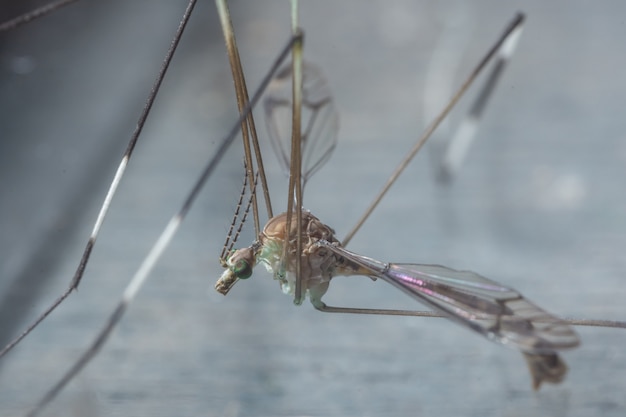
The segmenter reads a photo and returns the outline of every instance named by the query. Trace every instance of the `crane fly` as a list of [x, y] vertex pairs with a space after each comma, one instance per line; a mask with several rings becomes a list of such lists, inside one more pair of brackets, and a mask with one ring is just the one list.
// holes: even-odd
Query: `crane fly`
[[[327, 306], [322, 300], [329, 287], [331, 279], [337, 276], [364, 276], [385, 281], [453, 321], [491, 340], [520, 350], [528, 364], [534, 389], [538, 389], [543, 382], [560, 383], [568, 370], [557, 352], [577, 347], [581, 341], [569, 324], [532, 303], [517, 291], [469, 271], [459, 271], [436, 265], [384, 263], [346, 250], [331, 228], [302, 207], [302, 193], [307, 180], [329, 157], [335, 146], [335, 137], [338, 124], [332, 100], [320, 71], [301, 61], [301, 50], [294, 48], [293, 65], [280, 72], [266, 99], [266, 115], [273, 146], [283, 167], [289, 168], [288, 211], [271, 218], [251, 246], [230, 252], [222, 261], [225, 271], [215, 285], [217, 291], [226, 295], [237, 280], [250, 278], [255, 265], [262, 263], [278, 282], [283, 292], [294, 297], [294, 303], [299, 305], [307, 295], [315, 309], [326, 312], [403, 315], [423, 315], [423, 312], [373, 310]], [[392, 175], [386, 186], [342, 243], [347, 244], [406, 165], [488, 62], [500, 52], [500, 58], [471, 112], [472, 119], [478, 119], [506, 61], [511, 55], [521, 33], [524, 17], [519, 13], [505, 30], [501, 38], [481, 61], [444, 110], [427, 129], [409, 155]], [[291, 101], [281, 85], [294, 85]], [[291, 127], [278, 128], [287, 115], [291, 115]], [[303, 124], [300, 119], [305, 110], [308, 115]], [[253, 166], [253, 160], [247, 157], [247, 166]], [[248, 170], [248, 180], [252, 182], [252, 170]], [[290, 137], [291, 155], [286, 151]], [[461, 162], [455, 162], [448, 166], [454, 167]]]
[[[301, 96], [294, 96], [291, 101], [281, 92], [273, 93], [271, 86], [265, 107], [273, 144], [282, 164], [289, 167], [290, 184], [294, 187], [289, 194], [294, 197], [295, 211], [283, 213], [271, 218], [251, 246], [231, 252], [223, 262], [226, 269], [216, 284], [216, 290], [225, 296], [237, 280], [250, 278], [254, 266], [263, 263], [279, 282], [283, 292], [294, 297], [294, 304], [300, 304], [307, 295], [315, 309], [327, 312], [345, 312], [383, 314], [413, 314], [409, 312], [328, 307], [322, 300], [329, 287], [331, 279], [337, 276], [364, 276], [385, 281], [453, 321], [482, 335], [488, 339], [521, 350], [528, 364], [534, 388], [538, 389], [543, 382], [560, 383], [563, 379], [568, 368], [556, 352], [579, 346], [579, 339], [571, 326], [527, 300], [518, 292], [472, 272], [455, 270], [434, 265], [384, 263], [346, 250], [331, 228], [301, 206], [301, 192], [311, 174], [327, 160], [334, 147], [337, 123], [330, 95], [324, 88], [325, 84], [319, 71], [301, 63], [294, 63], [294, 72], [289, 67], [278, 75], [279, 82], [291, 85], [292, 74], [299, 72], [301, 78], [294, 77], [293, 86], [303, 85]], [[283, 128], [282, 137], [276, 123], [282, 116], [273, 114], [293, 107], [292, 114], [300, 114], [299, 106], [311, 113], [301, 130], [299, 121], [293, 120], [294, 130], [292, 149], [297, 149], [290, 163], [286, 147], [281, 146], [290, 130]], [[523, 22], [523, 15], [518, 15], [509, 26], [499, 42], [481, 62], [476, 72], [500, 49], [511, 50], [506, 41], [517, 41]], [[307, 153], [318, 153], [320, 158], [311, 158]], [[252, 165], [251, 158], [246, 164]]]
[[[229, 252], [221, 259], [227, 268], [217, 286], [225, 294], [236, 280], [249, 277], [255, 264], [262, 263], [271, 270], [284, 292], [293, 296], [297, 305], [307, 296], [317, 309], [328, 312], [391, 315], [443, 316], [494, 341], [520, 350], [526, 359], [536, 388], [543, 382], [560, 383], [567, 369], [557, 352], [577, 346], [579, 340], [569, 324], [612, 325], [597, 320], [583, 321], [563, 320], [546, 312], [527, 300], [516, 291], [472, 272], [454, 270], [441, 266], [382, 262], [354, 253], [346, 248], [354, 233], [340, 241], [332, 229], [303, 207], [302, 192], [310, 177], [327, 160], [334, 147], [334, 141], [327, 138], [334, 129], [333, 112], [324, 113], [331, 101], [322, 99], [302, 100], [305, 105], [317, 105], [321, 116], [303, 119], [302, 126], [298, 128], [299, 118], [294, 115], [294, 146], [283, 146], [292, 126], [271, 122], [299, 111], [283, 106], [285, 99], [265, 101], [273, 145], [283, 165], [287, 165], [292, 181], [287, 200], [292, 207], [285, 213], [270, 217], [264, 228], [257, 226], [256, 241], [249, 247]], [[432, 308], [435, 312], [418, 312], [403, 310], [371, 310], [328, 306], [322, 300], [332, 278], [341, 275], [355, 275], [387, 282]], [[150, 265], [139, 270], [140, 281], [133, 280], [122, 301], [94, 345], [72, 370], [41, 404], [47, 403], [98, 351], [147, 276]], [[262, 197], [256, 188], [264, 181], [255, 175], [256, 162], [249, 156], [246, 161], [247, 184], [254, 199]], [[245, 121], [252, 106], [239, 89], [241, 122]], [[310, 63], [303, 65], [305, 91], [307, 78], [314, 77], [318, 71]], [[293, 70], [282, 70], [275, 79], [279, 84], [288, 81]], [[171, 223], [164, 234], [170, 239], [176, 226]], [[155, 247], [157, 256], [165, 247], [161, 239]], [[312, 96], [320, 92], [320, 84], [313, 83]], [[185, 205], [176, 221], [182, 220], [189, 206]], [[243, 77], [240, 69], [233, 71], [235, 79]], [[250, 200], [253, 213], [258, 210], [255, 200]], [[521, 22], [519, 18], [511, 27], [514, 31]], [[148, 256], [149, 264], [155, 262], [155, 256]], [[298, 33], [292, 39], [292, 43], [298, 43]], [[322, 150], [312, 151], [319, 144]], [[297, 103], [299, 99], [292, 99], [289, 103]], [[276, 116], [281, 109], [284, 115]], [[302, 157], [302, 167], [297, 163]], [[613, 323], [614, 328], [623, 324]], [[501, 45], [494, 52], [502, 50]]]

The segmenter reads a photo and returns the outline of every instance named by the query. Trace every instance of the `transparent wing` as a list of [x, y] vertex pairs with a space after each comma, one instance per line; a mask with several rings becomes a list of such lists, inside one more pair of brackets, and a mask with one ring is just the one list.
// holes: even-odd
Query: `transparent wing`
[[391, 264], [381, 277], [410, 294], [425, 301], [434, 308], [450, 315], [452, 319], [500, 343], [513, 345], [527, 352], [541, 352], [575, 347], [580, 343], [576, 334], [570, 326], [529, 301], [516, 291], [469, 271], [457, 271], [442, 266], [409, 264]]
[[[303, 65], [303, 89], [301, 146], [302, 152], [302, 177], [304, 182], [328, 160], [336, 145], [339, 125], [339, 117], [328, 84], [321, 70], [313, 64], [305, 61]], [[292, 79], [291, 66], [287, 66], [278, 73], [271, 83], [264, 101], [265, 118], [272, 146], [286, 175], [289, 175], [292, 116]]]
[[450, 319], [483, 335], [489, 339], [521, 350], [528, 353], [551, 353], [558, 350], [576, 347], [579, 343], [579, 337], [569, 325], [527, 300], [517, 291], [469, 271], [459, 271], [436, 265], [404, 264], [385, 264], [329, 244], [324, 246], [353, 263], [372, 272], [371, 276], [380, 278], [434, 309], [447, 315]]

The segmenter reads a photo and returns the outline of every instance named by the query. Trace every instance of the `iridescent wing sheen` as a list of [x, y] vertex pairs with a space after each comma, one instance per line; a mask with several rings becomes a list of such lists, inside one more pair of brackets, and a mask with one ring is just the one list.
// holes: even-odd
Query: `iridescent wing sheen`
[[436, 265], [406, 264], [385, 264], [329, 244], [323, 245], [353, 263], [372, 272], [371, 276], [381, 279], [393, 285], [419, 301], [444, 314], [450, 319], [492, 340], [528, 353], [551, 353], [558, 350], [576, 347], [579, 343], [579, 337], [569, 325], [527, 300], [516, 290], [502, 285], [470, 271], [459, 271]]

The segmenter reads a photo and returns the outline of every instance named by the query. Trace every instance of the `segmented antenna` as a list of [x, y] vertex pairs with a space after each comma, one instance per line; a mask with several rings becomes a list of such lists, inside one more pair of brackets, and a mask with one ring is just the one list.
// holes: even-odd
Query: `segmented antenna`
[[259, 171], [257, 171], [255, 175], [255, 181], [252, 188], [252, 193], [249, 198], [245, 210], [238, 228], [233, 239], [232, 240], [228, 249], [228, 253], [233, 249], [234, 245], [237, 241], [245, 223], [251, 207], [255, 195], [257, 183], [259, 178]]
[[247, 169], [247, 165], [244, 159], [244, 179], [242, 187], [233, 217], [220, 256], [220, 263], [226, 268], [226, 254], [232, 250], [241, 232], [247, 218], [254, 196], [259, 176], [258, 170], [255, 175], [255, 180], [252, 189], [253, 190], [248, 201], [241, 220], [233, 238], [233, 231], [237, 222], [248, 182]]
[[247, 185], [248, 176], [245, 173], [247, 170], [247, 165], [244, 159], [244, 178], [242, 187], [236, 207], [233, 217], [225, 240], [222, 251], [220, 255], [220, 261], [225, 268], [225, 255], [228, 250], [227, 248], [231, 240], [232, 233], [238, 218], [243, 199]]

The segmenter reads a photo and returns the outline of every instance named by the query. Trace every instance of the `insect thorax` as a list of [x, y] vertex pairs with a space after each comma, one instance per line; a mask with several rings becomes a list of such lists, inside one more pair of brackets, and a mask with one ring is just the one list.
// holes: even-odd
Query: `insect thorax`
[[[315, 244], [321, 240], [340, 246], [340, 242], [334, 235], [334, 230], [323, 223], [316, 217], [306, 210], [302, 210], [302, 232], [301, 275], [302, 289], [308, 295], [310, 291], [320, 295], [325, 292], [329, 282], [333, 275], [337, 261], [333, 253]], [[284, 293], [293, 295], [295, 290], [297, 242], [297, 221], [295, 213], [292, 217], [290, 228], [291, 233], [287, 233], [287, 213], [282, 213], [269, 220], [259, 237], [259, 241], [261, 246], [257, 256], [257, 262], [263, 262], [267, 268], [279, 282]], [[289, 245], [286, 253], [287, 257], [285, 262], [281, 262], [284, 252], [284, 246], [288, 236]]]

